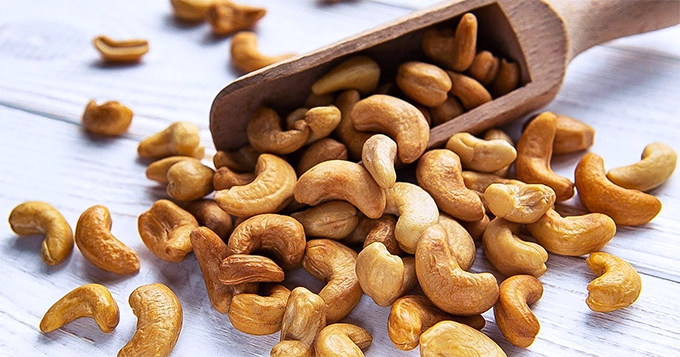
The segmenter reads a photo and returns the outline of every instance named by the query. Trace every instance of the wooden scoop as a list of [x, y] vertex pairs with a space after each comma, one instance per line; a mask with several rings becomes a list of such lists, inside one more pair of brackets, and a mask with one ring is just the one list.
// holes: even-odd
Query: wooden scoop
[[398, 64], [411, 60], [426, 60], [421, 48], [421, 39], [426, 28], [433, 26], [454, 28], [463, 13], [472, 12], [478, 19], [478, 48], [488, 49], [497, 56], [519, 62], [522, 71], [520, 88], [480, 106], [432, 129], [428, 148], [440, 146], [454, 133], [465, 131], [475, 133], [520, 117], [548, 104], [556, 95], [563, 81], [568, 62], [581, 52], [595, 45], [617, 38], [659, 29], [680, 23], [680, 1], [666, 0], [639, 1], [635, 0], [550, 0], [452, 0], [410, 14], [387, 24], [296, 58], [267, 67], [239, 78], [228, 85], [216, 96], [211, 109], [210, 127], [217, 150], [233, 150], [247, 144], [246, 126], [254, 111], [261, 105], [272, 107], [283, 115], [303, 105], [313, 82], [349, 56], [361, 53], [369, 56], [378, 62], [381, 68], [381, 81], [394, 78]]

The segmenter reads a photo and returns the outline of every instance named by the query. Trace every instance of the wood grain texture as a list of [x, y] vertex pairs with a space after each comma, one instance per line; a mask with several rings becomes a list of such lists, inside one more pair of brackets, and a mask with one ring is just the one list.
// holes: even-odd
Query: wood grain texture
[[[137, 159], [136, 148], [138, 141], [180, 119], [200, 124], [203, 142], [214, 152], [207, 123], [211, 101], [222, 87], [237, 76], [228, 65], [228, 39], [211, 38], [207, 25], [184, 26], [171, 19], [169, 2], [122, 1], [106, 2], [37, 0], [30, 2], [0, 2], [0, 214], [6, 216], [21, 201], [43, 199], [58, 208], [73, 227], [85, 208], [102, 203], [110, 209], [113, 221], [112, 233], [140, 254], [141, 272], [131, 277], [119, 277], [91, 266], [76, 249], [66, 264], [49, 268], [39, 259], [40, 237], [18, 238], [6, 224], [0, 226], [0, 252], [5, 268], [0, 281], [0, 354], [26, 356], [114, 355], [133, 336], [136, 320], [126, 301], [131, 291], [142, 284], [164, 282], [176, 293], [184, 307], [184, 327], [172, 356], [201, 355], [268, 356], [279, 335], [249, 336], [234, 330], [226, 316], [218, 313], [209, 304], [199, 267], [192, 254], [182, 263], [167, 263], [157, 258], [145, 248], [137, 232], [137, 216], [166, 194], [163, 188], [143, 177], [146, 163]], [[488, 323], [485, 331], [511, 356], [674, 356], [679, 354], [680, 318], [680, 265], [676, 262], [680, 251], [680, 179], [678, 175], [652, 192], [663, 201], [662, 213], [646, 226], [621, 229], [603, 250], [628, 260], [643, 276], [643, 293], [632, 307], [609, 314], [592, 313], [585, 304], [587, 282], [594, 278], [583, 259], [550, 255], [547, 274], [540, 278], [545, 287], [544, 296], [533, 308], [542, 325], [537, 340], [529, 349], [521, 350], [507, 343], [493, 323], [493, 313], [485, 313]], [[570, 64], [562, 89], [547, 109], [583, 120], [596, 128], [594, 151], [604, 157], [607, 169], [637, 161], [645, 145], [660, 140], [679, 150], [680, 125], [677, 106], [680, 95], [680, 26], [613, 42], [585, 51]], [[262, 50], [269, 53], [306, 52], [395, 18], [426, 3], [412, 0], [353, 1], [334, 5], [321, 5], [314, 1], [259, 1], [242, 2], [268, 7], [269, 13], [257, 27]], [[92, 320], [80, 319], [50, 334], [41, 334], [37, 326], [44, 313], [55, 301], [77, 286], [93, 282], [106, 285], [120, 305], [121, 323], [111, 334], [102, 334]], [[104, 139], [88, 136], [79, 125], [80, 116], [89, 98], [119, 100], [136, 112], [129, 132], [120, 138]], [[101, 32], [113, 37], [148, 37], [152, 49], [139, 66], [103, 67], [89, 41]], [[365, 296], [346, 320], [366, 328], [375, 339], [366, 356], [418, 356], [418, 350], [403, 353], [392, 346], [385, 329], [389, 308], [380, 308]], [[553, 169], [571, 179], [581, 153], [553, 158]], [[289, 288], [301, 283], [318, 292], [323, 286], [301, 269], [288, 276]], [[495, 272], [479, 249], [474, 270]], [[585, 211], [576, 199], [560, 205], [562, 212], [580, 213]], [[519, 136], [523, 119], [506, 127], [516, 141]]]

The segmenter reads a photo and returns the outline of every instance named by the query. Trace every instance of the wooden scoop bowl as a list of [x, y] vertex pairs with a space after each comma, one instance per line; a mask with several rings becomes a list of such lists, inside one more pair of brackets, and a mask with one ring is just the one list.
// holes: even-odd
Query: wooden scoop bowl
[[234, 150], [247, 144], [246, 126], [254, 111], [261, 105], [269, 106], [283, 114], [302, 106], [310, 92], [312, 83], [344, 59], [356, 54], [366, 54], [378, 62], [381, 68], [381, 80], [394, 78], [398, 64], [411, 60], [426, 60], [421, 48], [421, 40], [425, 29], [433, 25], [454, 28], [464, 13], [473, 12], [478, 19], [478, 48], [488, 49], [495, 55], [519, 62], [522, 71], [520, 88], [495, 99], [432, 129], [428, 148], [441, 146], [454, 133], [465, 131], [476, 133], [520, 117], [548, 104], [556, 95], [563, 81], [568, 62], [581, 52], [595, 45], [617, 38], [659, 29], [680, 23], [680, 1], [658, 0], [645, 1], [627, 0], [553, 0], [549, 2], [540, 0], [451, 0], [411, 14], [387, 24], [320, 49], [248, 74], [227, 85], [215, 98], [210, 112], [210, 127], [217, 150]]

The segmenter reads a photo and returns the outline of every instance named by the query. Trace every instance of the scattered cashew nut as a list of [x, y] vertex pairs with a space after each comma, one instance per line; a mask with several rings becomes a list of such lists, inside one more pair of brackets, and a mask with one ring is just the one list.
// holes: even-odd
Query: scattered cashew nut
[[314, 94], [321, 95], [347, 89], [355, 89], [364, 94], [371, 93], [377, 86], [380, 76], [380, 67], [374, 60], [366, 56], [353, 56], [337, 65], [329, 72], [314, 82], [311, 88]]
[[297, 166], [296, 171], [299, 176], [317, 164], [325, 161], [334, 160], [348, 160], [348, 150], [345, 144], [331, 138], [324, 138], [309, 146], [301, 156]]
[[506, 339], [514, 345], [523, 348], [529, 347], [533, 342], [540, 329], [540, 323], [528, 305], [534, 304], [542, 297], [543, 291], [543, 286], [540, 281], [533, 276], [529, 275], [515, 275], [507, 279], [501, 283], [499, 299], [494, 308], [494, 314], [496, 323], [499, 329]]
[[173, 8], [174, 14], [178, 19], [192, 22], [203, 21], [209, 8], [217, 1], [215, 0], [170, 0], [171, 4]]
[[315, 343], [315, 353], [321, 357], [364, 357], [363, 350], [369, 347], [372, 342], [372, 337], [370, 333], [364, 329], [358, 326], [346, 323], [334, 323], [323, 328], [320, 332]]
[[395, 236], [402, 250], [411, 254], [415, 253], [417, 243], [423, 232], [429, 227], [438, 223], [439, 211], [435, 202], [431, 195], [420, 187], [411, 183], [401, 182], [397, 182], [394, 186], [386, 190], [387, 202], [384, 213], [393, 214], [399, 216], [395, 229]]
[[610, 312], [630, 306], [636, 301], [640, 294], [642, 282], [639, 274], [630, 264], [622, 259], [607, 253], [599, 252], [593, 252], [586, 260], [587, 265], [598, 277], [589, 283], [588, 288], [589, 293], [586, 302], [591, 310], [599, 312]]
[[364, 142], [373, 134], [357, 130], [354, 125], [351, 119], [351, 111], [354, 105], [361, 99], [360, 94], [357, 90], [352, 89], [343, 91], [337, 98], [334, 104], [341, 112], [341, 120], [334, 133], [346, 146], [348, 151], [348, 157], [355, 161], [361, 160], [362, 151]]
[[517, 158], [517, 153], [514, 147], [506, 141], [502, 140], [485, 140], [477, 138], [470, 134], [465, 132], [461, 132], [453, 135], [446, 143], [446, 148], [452, 151], [458, 155], [463, 166], [467, 169], [488, 173], [496, 171], [510, 165]]
[[38, 201], [27, 201], [16, 206], [9, 215], [9, 223], [13, 231], [20, 236], [39, 234], [44, 234], [45, 237], [41, 245], [41, 257], [44, 262], [49, 265], [56, 265], [64, 261], [71, 253], [73, 249], [74, 243], [73, 233], [67, 221], [56, 208], [47, 203]]
[[249, 121], [246, 130], [246, 132], [249, 142], [256, 151], [264, 153], [271, 153], [281, 155], [289, 154], [297, 150], [306, 144], [311, 134], [311, 130], [304, 120], [298, 120], [288, 131], [283, 131], [279, 115], [272, 109], [265, 107], [260, 107]]
[[237, 31], [245, 30], [254, 26], [267, 13], [265, 8], [244, 5], [225, 0], [220, 0], [209, 6], [205, 13], [205, 18], [210, 25], [214, 34], [222, 36], [231, 34]]
[[103, 35], [101, 35], [94, 38], [92, 43], [99, 53], [104, 61], [111, 62], [136, 62], [140, 60], [142, 56], [149, 51], [149, 45], [147, 40], [141, 39], [134, 39], [118, 41]]
[[206, 227], [199, 227], [190, 232], [190, 238], [194, 253], [198, 262], [202, 273], [206, 288], [208, 297], [213, 307], [219, 312], [224, 314], [229, 311], [233, 293], [232, 287], [223, 284], [217, 279], [220, 271], [220, 265], [223, 259], [228, 256], [227, 245], [213, 231]]
[[91, 133], [107, 136], [117, 136], [126, 132], [131, 123], [133, 112], [127, 107], [116, 101], [108, 101], [98, 106], [94, 100], [89, 100], [82, 117], [82, 124], [84, 129]]
[[192, 247], [190, 239], [190, 234], [194, 229], [198, 227], [198, 223], [194, 217], [189, 213], [170, 201], [161, 199], [155, 202], [149, 210], [141, 214], [138, 218], [138, 230], [141, 238], [144, 243], [157, 257], [170, 262], [178, 262], [184, 260], [187, 254], [192, 251]]
[[453, 321], [443, 321], [436, 324], [420, 335], [420, 352], [422, 357], [453, 356], [474, 356], [497, 357], [506, 357], [504, 351], [490, 338], [483, 333], [475, 329], [464, 324]]
[[168, 182], [166, 189], [167, 194], [172, 198], [179, 201], [190, 201], [199, 199], [213, 192], [213, 180], [214, 170], [197, 160], [182, 160], [169, 167], [166, 178]]
[[607, 174], [607, 178], [612, 182], [622, 187], [629, 189], [634, 189], [642, 191], [649, 191], [659, 186], [669, 179], [675, 169], [677, 162], [677, 153], [669, 146], [665, 144], [656, 142], [646, 146], [641, 156], [641, 161], [634, 164], [610, 170]]
[[548, 258], [548, 254], [544, 248], [538, 244], [521, 240], [517, 235], [520, 229], [520, 224], [511, 222], [497, 217], [489, 223], [483, 236], [484, 252], [487, 257], [500, 273], [506, 276], [511, 276], [521, 274], [525, 274], [539, 277], [544, 274], [547, 268], [545, 264]]
[[375, 134], [365, 141], [362, 152], [362, 163], [381, 188], [386, 189], [392, 187], [396, 183], [397, 175], [394, 167], [397, 153], [397, 145], [392, 139], [385, 135], [379, 134]]
[[231, 46], [231, 61], [233, 65], [243, 73], [248, 73], [267, 66], [295, 56], [295, 54], [291, 53], [284, 54], [273, 56], [263, 55], [258, 49], [257, 36], [254, 32], [242, 31], [237, 33], [232, 37]]
[[326, 325], [326, 316], [327, 312], [326, 305], [323, 298], [303, 287], [297, 287], [290, 293], [282, 320], [281, 327], [281, 342], [274, 346], [270, 354], [271, 357], [309, 357], [313, 356], [314, 348], [313, 344], [319, 333]]
[[396, 79], [397, 84], [404, 94], [415, 101], [428, 107], [435, 107], [444, 103], [448, 97], [447, 93], [451, 88], [452, 85], [451, 80], [445, 71], [434, 65], [423, 62], [410, 61], [402, 63], [398, 68]]
[[167, 128], [160, 132], [146, 138], [139, 143], [138, 148], [138, 153], [140, 157], [159, 159], [171, 156], [187, 156], [202, 159], [204, 154], [204, 147], [200, 145], [199, 127], [195, 124], [188, 122], [174, 122]]
[[484, 192], [484, 197], [489, 209], [495, 216], [500, 217], [512, 222], [521, 223], [531, 223], [535, 222], [542, 217], [545, 212], [552, 207], [555, 201], [555, 193], [550, 187], [540, 184], [526, 184], [518, 183], [500, 184], [490, 184]]
[[235, 285], [251, 283], [270, 282], [279, 282], [283, 281], [285, 275], [283, 269], [277, 265], [274, 261], [264, 256], [244, 254], [233, 254], [226, 257], [222, 262], [220, 266], [220, 272], [218, 276], [219, 281], [226, 285]]
[[170, 156], [153, 162], [148, 165], [146, 171], [145, 169], [145, 174], [148, 179], [155, 181], [159, 183], [167, 185], [169, 181], [167, 175], [169, 168], [180, 161], [189, 160], [193, 160], [200, 164], [200, 160], [193, 158], [185, 156]]
[[472, 266], [476, 257], [476, 250], [475, 243], [470, 233], [459, 223], [454, 219], [446, 214], [440, 212], [439, 219], [439, 225], [446, 231], [447, 243], [452, 250], [452, 252], [462, 270], [469, 270]]
[[212, 185], [215, 191], [225, 190], [237, 186], [243, 186], [248, 184], [252, 182], [256, 177], [254, 172], [240, 173], [233, 171], [227, 167], [219, 167], [215, 172], [212, 178]]
[[202, 199], [190, 203], [185, 208], [188, 212], [192, 214], [200, 225], [208, 228], [223, 240], [227, 240], [233, 229], [233, 225], [231, 216], [220, 208], [214, 200], [206, 199]]
[[374, 242], [363, 248], [356, 258], [356, 275], [363, 292], [370, 296], [378, 306], [390, 306], [396, 299], [416, 286], [417, 280], [415, 272], [414, 257], [406, 257], [402, 258], [389, 252], [383, 243], [378, 242]]
[[556, 115], [557, 123], [554, 141], [553, 142], [553, 154], [562, 154], [575, 152], [587, 149], [593, 145], [594, 141], [595, 130], [590, 126], [576, 119], [563, 115]]
[[492, 96], [483, 85], [473, 78], [462, 74], [450, 71], [446, 71], [451, 79], [452, 85], [450, 92], [452, 95], [459, 99], [463, 106], [467, 110], [471, 110], [479, 106], [492, 100]]
[[92, 317], [96, 322], [102, 332], [107, 333], [113, 331], [119, 322], [119, 307], [107, 288], [99, 284], [86, 284], [71, 291], [55, 303], [44, 315], [40, 323], [40, 330], [44, 333], [51, 332], [67, 324], [76, 319], [83, 317]]
[[242, 332], [254, 335], [266, 335], [274, 333], [280, 330], [284, 313], [291, 292], [285, 286], [278, 284], [266, 284], [262, 290], [262, 295], [251, 293], [238, 294], [233, 297], [228, 314], [229, 320], [236, 329]]
[[303, 226], [307, 237], [321, 237], [333, 239], [341, 239], [347, 236], [354, 230], [358, 223], [357, 210], [354, 206], [346, 202], [340, 201], [329, 201], [318, 206], [309, 208], [303, 211], [292, 213], [291, 216], [300, 222]]
[[260, 153], [250, 145], [246, 145], [234, 151], [217, 151], [213, 158], [214, 167], [218, 169], [221, 167], [226, 167], [233, 171], [241, 173], [254, 171]]

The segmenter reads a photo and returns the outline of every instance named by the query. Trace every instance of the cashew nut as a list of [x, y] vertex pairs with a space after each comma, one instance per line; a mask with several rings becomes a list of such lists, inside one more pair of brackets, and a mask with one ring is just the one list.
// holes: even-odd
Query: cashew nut
[[489, 86], [490, 91], [495, 98], [500, 97], [512, 91], [518, 87], [520, 83], [521, 73], [519, 65], [517, 62], [510, 62], [505, 59], [501, 59], [497, 74], [493, 81]]
[[537, 221], [546, 212], [552, 207], [555, 201], [555, 193], [550, 187], [540, 184], [531, 184], [511, 183], [509, 184], [491, 184], [484, 192], [484, 197], [490, 211], [496, 216], [512, 222], [521, 223], [532, 223]]
[[175, 122], [162, 131], [146, 138], [139, 143], [138, 148], [138, 153], [140, 157], [158, 159], [176, 155], [193, 157], [198, 159], [202, 159], [204, 154], [204, 147], [200, 145], [199, 127], [195, 124], [188, 122]]
[[285, 269], [295, 266], [301, 261], [305, 252], [306, 241], [303, 227], [298, 221], [291, 217], [275, 214], [261, 214], [249, 218], [240, 224], [236, 226], [228, 242], [228, 254], [248, 254], [261, 250], [271, 252], [275, 257], [280, 265]]
[[[417, 276], [421, 287], [426, 296], [439, 308], [451, 314], [466, 316], [480, 314], [488, 310], [495, 304], [498, 297], [498, 285], [495, 277], [489, 273], [483, 273], [475, 274], [467, 272], [461, 269], [449, 245], [446, 231], [438, 224], [428, 228], [422, 235], [418, 243], [415, 255]], [[423, 340], [421, 335], [421, 345]]]
[[435, 29], [431, 29], [425, 32], [422, 42], [422, 47], [426, 55], [435, 61], [443, 64], [447, 67], [462, 72], [469, 68], [473, 63], [476, 51], [477, 31], [478, 25], [476, 17], [471, 13], [466, 13], [462, 17], [456, 29], [455, 33], [449, 29], [441, 31]]
[[370, 296], [378, 306], [390, 306], [395, 300], [406, 292], [414, 288], [417, 283], [414, 261], [413, 257], [406, 257], [402, 258], [389, 252], [383, 243], [378, 242], [374, 242], [363, 248], [356, 258], [356, 275], [363, 292]]
[[253, 145], [246, 145], [234, 151], [217, 151], [213, 158], [214, 167], [218, 169], [221, 167], [226, 167], [233, 171], [241, 173], [246, 172], [253, 172], [255, 168], [260, 153], [251, 146]]
[[214, 34], [222, 36], [231, 34], [237, 31], [245, 30], [254, 26], [266, 13], [266, 9], [264, 8], [244, 5], [225, 0], [220, 0], [209, 6], [205, 13], [205, 18], [210, 25]]
[[312, 108], [306, 111], [303, 118], [309, 127], [311, 132], [306, 144], [310, 144], [326, 137], [335, 130], [341, 120], [341, 113], [339, 109], [332, 105], [327, 106], [323, 106]]
[[108, 101], [98, 106], [94, 100], [90, 100], [87, 105], [84, 113], [82, 117], [82, 124], [84, 129], [91, 133], [107, 136], [117, 136], [126, 132], [131, 123], [133, 112], [127, 107], [116, 101]]
[[476, 221], [481, 219], [485, 214], [482, 202], [477, 194], [466, 187], [463, 178], [461, 164], [458, 155], [449, 150], [441, 149], [427, 151], [420, 159], [416, 169], [416, 177], [419, 185], [432, 196], [438, 207], [443, 211], [459, 219], [466, 221]]
[[123, 243], [112, 235], [110, 231], [112, 224], [111, 216], [107, 208], [101, 205], [97, 205], [89, 208], [82, 213], [77, 223], [75, 233], [75, 242], [83, 257], [98, 268], [111, 272], [119, 274], [130, 274], [138, 272], [140, 267], [139, 259], [135, 251], [128, 247]]
[[213, 307], [219, 312], [224, 314], [229, 311], [233, 293], [232, 287], [223, 284], [217, 279], [220, 271], [220, 265], [223, 259], [228, 256], [227, 245], [213, 231], [205, 227], [199, 227], [190, 232], [190, 238], [194, 253], [198, 262], [202, 273], [206, 288], [208, 297]]
[[472, 238], [476, 241], [481, 240], [486, 228], [490, 222], [490, 219], [488, 215], [484, 215], [482, 219], [478, 221], [470, 222], [464, 222], [464, 221], [460, 223], [468, 232]]
[[574, 184], [567, 178], [560, 176], [553, 172], [550, 166], [557, 122], [556, 115], [550, 112], [544, 112], [539, 115], [527, 125], [520, 139], [517, 144], [517, 158], [515, 162], [516, 175], [519, 180], [531, 184], [535, 183], [547, 185], [553, 189], [556, 195], [557, 201], [563, 201], [571, 198], [574, 194]]
[[335, 92], [339, 90], [355, 89], [364, 94], [371, 93], [377, 86], [380, 76], [380, 67], [374, 60], [366, 56], [354, 56], [345, 60], [336, 66], [329, 72], [314, 82], [311, 88], [313, 93], [319, 95]]
[[244, 186], [251, 183], [256, 177], [254, 173], [255, 172], [239, 173], [232, 170], [227, 167], [219, 167], [215, 172], [212, 178], [212, 185], [215, 191], [226, 190], [236, 186]]
[[396, 183], [397, 175], [394, 167], [397, 153], [397, 145], [392, 139], [385, 135], [377, 134], [370, 137], [364, 144], [362, 152], [362, 163], [381, 188], [390, 188]]
[[292, 213], [291, 216], [297, 220], [303, 225], [306, 237], [323, 237], [333, 239], [341, 239], [347, 236], [354, 230], [358, 223], [357, 211], [355, 207], [347, 202], [339, 201], [331, 201], [309, 209], [300, 212]]
[[347, 147], [349, 158], [355, 161], [361, 160], [361, 156], [364, 142], [373, 134], [357, 130], [354, 125], [351, 119], [351, 111], [353, 107], [360, 99], [360, 93], [356, 90], [346, 90], [339, 95], [334, 104], [341, 112], [341, 120], [334, 133]]
[[547, 268], [545, 264], [548, 258], [548, 254], [544, 248], [538, 244], [521, 240], [517, 235], [520, 229], [520, 224], [511, 222], [497, 217], [489, 223], [483, 236], [484, 251], [486, 256], [502, 275], [509, 276], [526, 274], [538, 277], [544, 274]]
[[589, 211], [605, 214], [613, 219], [617, 225], [635, 226], [647, 223], [653, 219], [660, 211], [662, 207], [662, 202], [655, 197], [637, 190], [626, 189], [611, 182], [605, 175], [604, 162], [600, 156], [594, 153], [589, 153], [582, 157], [575, 170], [575, 181], [580, 200]]
[[98, 284], [86, 284], [71, 291], [55, 303], [44, 315], [40, 323], [40, 330], [44, 333], [51, 332], [67, 324], [76, 319], [83, 317], [92, 317], [96, 322], [102, 332], [107, 333], [113, 331], [119, 322], [119, 310], [118, 305], [105, 286]]
[[439, 218], [439, 223], [446, 233], [448, 246], [452, 249], [452, 253], [456, 259], [457, 262], [462, 269], [468, 271], [472, 266], [476, 257], [476, 249], [474, 241], [471, 236], [465, 228], [453, 218], [444, 213], [440, 213]]
[[504, 351], [490, 338], [481, 332], [464, 324], [453, 321], [443, 321], [436, 324], [420, 335], [420, 352], [422, 357], [453, 356], [474, 356], [497, 357], [506, 357]]
[[550, 209], [537, 221], [526, 226], [531, 234], [538, 242], [542, 246], [551, 253], [570, 256], [578, 256], [594, 252], [599, 250], [607, 244], [614, 236], [616, 232], [616, 225], [614, 221], [606, 215], [598, 213], [593, 213], [581, 216], [561, 217], [559, 213], [552, 209]]
[[248, 293], [235, 295], [232, 299], [231, 306], [228, 313], [229, 320], [236, 329], [245, 333], [256, 335], [265, 335], [274, 333], [280, 330], [283, 317], [291, 291], [279, 284], [266, 284], [262, 290], [262, 295], [252, 293]]
[[554, 141], [553, 142], [553, 154], [562, 154], [575, 152], [587, 149], [593, 145], [595, 132], [592, 127], [582, 122], [570, 117], [562, 115], [556, 115], [557, 123]]
[[44, 234], [45, 237], [41, 245], [41, 257], [44, 262], [49, 265], [56, 265], [64, 261], [71, 253], [73, 249], [74, 243], [73, 233], [67, 221], [56, 208], [47, 203], [38, 201], [27, 201], [16, 206], [9, 215], [9, 223], [12, 230], [17, 234], [21, 236], [40, 234]]
[[195, 217], [199, 225], [207, 227], [223, 240], [227, 240], [232, 231], [233, 227], [231, 216], [225, 212], [218, 206], [214, 200], [206, 199], [200, 199], [189, 204], [184, 208]]
[[118, 353], [118, 357], [152, 356], [167, 357], [172, 351], [179, 337], [183, 319], [182, 306], [174, 293], [166, 285], [156, 283], [138, 287], [130, 294], [129, 303], [138, 319], [136, 332], [132, 338]]
[[365, 355], [362, 351], [369, 347], [372, 342], [372, 337], [370, 333], [364, 329], [358, 326], [346, 323], [334, 323], [323, 328], [320, 332], [315, 343], [315, 352], [318, 357], [362, 357]]
[[100, 54], [103, 60], [109, 62], [135, 62], [140, 60], [142, 56], [149, 51], [149, 45], [146, 39], [114, 40], [104, 35], [101, 35], [94, 38], [92, 42], [95, 48]]
[[515, 275], [502, 282], [500, 286], [500, 293], [498, 301], [494, 307], [494, 314], [496, 323], [499, 329], [506, 339], [514, 345], [523, 348], [529, 347], [533, 342], [540, 329], [540, 323], [534, 314], [528, 306], [535, 303], [542, 297], [543, 291], [543, 286], [540, 281], [533, 276], [527, 275]]
[[233, 65], [243, 73], [248, 73], [295, 56], [293, 53], [289, 53], [272, 56], [262, 54], [258, 49], [257, 36], [254, 32], [242, 31], [237, 33], [232, 37], [231, 46], [231, 61]]
[[280, 117], [274, 110], [266, 107], [260, 107], [249, 121], [246, 130], [249, 141], [253, 148], [259, 152], [283, 155], [291, 153], [305, 145], [311, 134], [311, 130], [304, 120], [298, 120], [292, 128], [286, 131], [282, 130]]
[[365, 168], [358, 164], [341, 160], [329, 160], [316, 165], [299, 177], [294, 189], [294, 197], [297, 202], [313, 205], [332, 200], [343, 200], [352, 204], [368, 217], [373, 218], [378, 218], [384, 213], [386, 202], [385, 190], [380, 187]]
[[155, 181], [159, 183], [167, 185], [169, 181], [167, 175], [169, 168], [180, 161], [189, 160], [193, 160], [200, 164], [200, 160], [185, 156], [171, 156], [158, 160], [157, 160], [148, 165], [146, 171], [145, 169], [145, 174], [148, 179]]
[[173, 8], [174, 14], [177, 18], [186, 21], [194, 22], [203, 21], [209, 8], [217, 1], [215, 0], [170, 0], [171, 4]]
[[636, 301], [640, 294], [642, 282], [639, 274], [630, 264], [622, 259], [607, 253], [601, 252], [595, 252], [590, 254], [586, 261], [588, 266], [598, 277], [589, 283], [587, 288], [589, 292], [586, 302], [591, 310], [599, 312], [610, 312], [630, 306]]
[[191, 231], [198, 227], [198, 223], [194, 217], [189, 213], [170, 201], [161, 199], [155, 202], [149, 210], [141, 214], [138, 219], [138, 228], [140, 236], [145, 245], [158, 257], [169, 262], [178, 262], [184, 260], [187, 254], [192, 251], [190, 236]]
[[[514, 143], [511, 137], [500, 129], [493, 128], [486, 131], [483, 136], [483, 140], [502, 140], [514, 147]], [[511, 165], [507, 165], [493, 172], [495, 174], [502, 177], [507, 177]]]
[[481, 315], [465, 316], [454, 316], [444, 312], [435, 306], [427, 297], [420, 295], [407, 295], [396, 300], [392, 305], [388, 319], [388, 334], [392, 342], [398, 349], [406, 351], [412, 350], [418, 346], [421, 333], [441, 321], [446, 320], [455, 320], [458, 322], [466, 324], [476, 329], [481, 330], [485, 325], [485, 320]]
[[463, 171], [462, 174], [465, 185], [467, 188], [483, 195], [484, 191], [492, 184], [515, 184], [522, 185], [523, 182], [516, 180], [509, 179], [490, 173], [480, 173], [472, 171]]
[[450, 93], [459, 99], [463, 106], [467, 110], [471, 110], [487, 102], [491, 101], [492, 97], [483, 85], [473, 78], [462, 74], [450, 71], [446, 71], [451, 79], [452, 85]]
[[452, 151], [458, 155], [463, 166], [467, 169], [482, 172], [493, 172], [503, 168], [511, 164], [517, 158], [517, 153], [514, 147], [504, 140], [484, 140], [477, 138], [470, 134], [465, 132], [461, 132], [453, 135], [446, 143], [446, 148]]
[[378, 242], [383, 243], [391, 254], [400, 255], [403, 253], [394, 235], [394, 231], [397, 219], [391, 215], [384, 215], [377, 219], [371, 219], [365, 216], [361, 217], [355, 229], [340, 242], [348, 246], [360, 246], [365, 247], [374, 242]]
[[324, 299], [303, 287], [296, 287], [290, 294], [283, 317], [281, 325], [281, 342], [274, 346], [270, 354], [271, 357], [311, 357], [313, 354], [313, 344], [319, 333], [326, 325], [326, 315], [328, 311], [324, 302]]
[[297, 178], [294, 170], [287, 161], [277, 156], [269, 154], [260, 154], [255, 171], [255, 179], [249, 184], [216, 191], [213, 197], [221, 209], [234, 216], [251, 216], [259, 214], [276, 212], [284, 208], [292, 198]]
[[269, 282], [281, 282], [284, 278], [284, 273], [283, 269], [270, 259], [266, 257], [258, 255], [238, 254], [233, 254], [226, 257], [222, 262], [220, 266], [220, 272], [218, 276], [219, 281], [226, 285], [234, 285], [250, 283]]
[[612, 182], [622, 187], [629, 189], [634, 189], [642, 191], [649, 191], [659, 186], [669, 179], [675, 169], [677, 162], [677, 153], [669, 146], [665, 144], [656, 142], [646, 146], [641, 156], [641, 161], [631, 165], [610, 170], [607, 174], [607, 178]]
[[348, 160], [348, 151], [346, 145], [331, 138], [324, 138], [309, 146], [302, 155], [298, 163], [296, 171], [299, 176], [317, 164], [329, 160]]
[[203, 165], [199, 160], [182, 160], [169, 167], [166, 178], [168, 182], [166, 189], [167, 194], [172, 198], [179, 201], [190, 201], [200, 199], [213, 191], [213, 179], [214, 171], [210, 167]]
[[326, 304], [326, 318], [329, 323], [336, 322], [350, 313], [359, 302], [363, 293], [358, 281], [355, 269], [357, 253], [338, 242], [326, 239], [314, 239], [307, 242], [306, 252], [302, 262], [304, 269], [319, 280], [326, 282], [326, 284], [319, 294]]
[[406, 96], [428, 107], [434, 107], [443, 104], [447, 98], [447, 93], [451, 88], [451, 80], [445, 71], [438, 67], [429, 63], [412, 61], [410, 62], [405, 62], [399, 65], [396, 77], [396, 83]]
[[476, 54], [472, 63], [468, 71], [471, 77], [475, 79], [483, 85], [486, 86], [490, 85], [496, 76], [499, 70], [499, 66], [500, 62], [498, 58], [494, 56], [491, 52], [484, 50]]
[[394, 186], [386, 190], [387, 201], [385, 213], [397, 215], [399, 217], [395, 227], [395, 236], [402, 250], [410, 254], [415, 253], [417, 243], [423, 232], [429, 227], [438, 223], [439, 211], [433, 198], [424, 190], [420, 187], [411, 183], [397, 182]]
[[430, 136], [429, 127], [423, 115], [416, 107], [405, 101], [392, 96], [376, 94], [371, 96], [356, 103], [351, 112], [351, 120], [357, 130], [382, 132], [394, 139], [397, 144], [398, 158], [405, 163], [412, 163], [422, 155], [426, 148]]
[[449, 95], [446, 101], [442, 104], [438, 106], [430, 108], [431, 120], [431, 126], [433, 127], [444, 123], [464, 113], [465, 111], [461, 103], [453, 96]]

